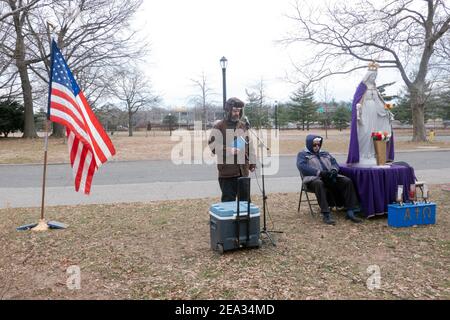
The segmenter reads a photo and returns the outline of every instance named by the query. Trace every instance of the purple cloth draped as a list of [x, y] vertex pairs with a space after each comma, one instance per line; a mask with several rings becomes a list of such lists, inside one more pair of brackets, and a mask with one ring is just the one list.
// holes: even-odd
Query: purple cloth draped
[[[357, 108], [356, 106], [362, 98], [366, 91], [367, 87], [362, 81], [358, 87], [355, 93], [352, 104], [352, 113], [351, 130], [349, 148], [348, 156], [347, 161], [348, 164], [353, 163], [359, 163], [359, 147], [357, 127]], [[386, 157], [388, 161], [394, 161], [395, 152], [394, 149], [394, 133], [391, 127], [392, 137], [388, 143]]]
[[398, 185], [403, 185], [403, 202], [408, 201], [408, 192], [411, 184], [415, 184], [415, 176], [413, 167], [393, 165], [389, 168], [373, 168], [353, 167], [345, 164], [341, 164], [339, 173], [350, 178], [353, 182], [360, 201], [361, 209], [368, 218], [377, 215], [381, 215], [387, 212], [387, 205], [396, 202], [397, 189]]
[[395, 152], [394, 151], [394, 132], [392, 128], [391, 129], [392, 134], [391, 138], [388, 143], [387, 149], [387, 153], [386, 160], [389, 161], [394, 161]]
[[349, 148], [347, 163], [359, 163], [359, 146], [357, 128], [357, 108], [356, 106], [359, 102], [363, 96], [367, 89], [367, 87], [362, 81], [358, 87], [356, 91], [353, 99], [352, 108], [352, 113], [351, 130]]

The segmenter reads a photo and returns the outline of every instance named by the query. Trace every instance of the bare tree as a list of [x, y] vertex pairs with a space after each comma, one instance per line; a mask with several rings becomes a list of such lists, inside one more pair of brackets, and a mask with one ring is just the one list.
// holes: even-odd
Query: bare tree
[[325, 131], [326, 139], [328, 139], [328, 128], [330, 124], [329, 114], [328, 113], [329, 109], [328, 106], [330, 99], [331, 96], [328, 85], [328, 82], [324, 82], [321, 86], [322, 91], [323, 109], [324, 115], [323, 120]]
[[202, 116], [203, 130], [207, 131], [206, 130], [206, 127], [208, 119], [207, 114], [208, 116], [208, 108], [211, 104], [210, 97], [214, 94], [213, 90], [209, 87], [207, 83], [207, 79], [203, 71], [200, 79], [191, 79], [195, 86], [200, 90], [200, 94], [193, 97], [193, 99], [196, 104], [201, 106], [202, 110]]
[[29, 65], [36, 62], [27, 55], [26, 35], [25, 28], [26, 18], [30, 11], [37, 2], [36, 1], [18, 0], [2, 0], [3, 3], [8, 5], [11, 13], [3, 19], [10, 18], [12, 19], [10, 31], [8, 29], [15, 41], [10, 41], [4, 37], [0, 46], [2, 53], [14, 63], [20, 78], [25, 112], [24, 137], [31, 138], [37, 137], [34, 120], [32, 90], [30, 78], [28, 71]]
[[[115, 0], [100, 0], [96, 1], [76, 0], [55, 1], [50, 10], [42, 10], [38, 18], [43, 22], [44, 18], [55, 22], [54, 32], [58, 43], [80, 85], [84, 90], [91, 105], [94, 109], [98, 99], [106, 96], [106, 87], [113, 69], [129, 61], [141, 58], [147, 53], [147, 43], [138, 38], [135, 31], [126, 32], [129, 28], [129, 22], [142, 3], [142, 0], [125, 1]], [[40, 70], [36, 68], [32, 70], [40, 77], [45, 81], [49, 68], [49, 60], [45, 59], [45, 64]], [[42, 57], [47, 57], [46, 41], [39, 41], [39, 37], [35, 36], [36, 44]], [[41, 27], [46, 24], [40, 23], [41, 28], [33, 31], [35, 35], [44, 34], [50, 43], [50, 29]], [[64, 133], [61, 127], [55, 126], [53, 135], [60, 136]]]
[[36, 5], [40, 0], [33, 0], [28, 3], [19, 5], [16, 9], [12, 10], [5, 9], [5, 3], [1, 4], [0, 2], [0, 10], [1, 8], [0, 15], [0, 21], [2, 21], [11, 16], [21, 11], [30, 9], [32, 7]]
[[263, 79], [261, 78], [258, 82], [253, 85], [250, 89], [246, 89], [247, 101], [248, 101], [247, 105], [245, 109], [245, 114], [249, 119], [252, 124], [258, 128], [261, 128], [269, 125], [270, 119], [269, 113], [270, 111], [270, 107], [267, 102], [266, 87]]
[[[36, 133], [33, 124], [33, 92], [40, 92], [41, 97], [45, 96], [45, 89], [48, 85], [48, 76], [50, 69], [50, 56], [51, 38], [54, 37], [76, 78], [86, 95], [90, 103], [95, 104], [96, 100], [105, 95], [105, 86], [113, 68], [139, 58], [145, 55], [147, 44], [136, 36], [136, 32], [130, 30], [129, 25], [130, 20], [140, 7], [142, 0], [125, 1], [121, 0], [98, 0], [94, 1], [78, 0], [40, 0], [39, 4], [17, 12], [18, 8], [30, 4], [36, 0], [0, 0], [9, 4], [11, 11], [16, 13], [12, 15], [15, 29], [15, 34], [10, 34], [0, 47], [0, 53], [9, 57], [15, 57], [15, 65], [19, 73], [22, 86], [25, 107], [27, 111], [24, 137], [35, 137]], [[62, 131], [60, 126], [55, 126], [54, 134], [61, 135]], [[33, 89], [29, 84], [31, 75], [33, 79]]]
[[152, 94], [152, 91], [148, 81], [143, 73], [136, 68], [124, 70], [122, 69], [117, 70], [116, 75], [109, 87], [109, 92], [112, 97], [118, 101], [120, 106], [126, 110], [128, 114], [128, 120], [129, 136], [133, 136], [133, 116], [139, 111], [147, 107], [150, 107], [156, 104], [161, 99], [156, 95]]
[[381, 64], [381, 68], [397, 68], [411, 95], [411, 106], [413, 113], [414, 141], [426, 141], [424, 117], [424, 107], [429, 89], [438, 78], [444, 74], [448, 75], [450, 54], [449, 49], [450, 8], [446, 0], [406, 0], [388, 1], [360, 0], [352, 6], [346, 1], [340, 1], [333, 5], [328, 4], [321, 8], [314, 8], [303, 0], [294, 5], [295, 14], [289, 17], [298, 25], [297, 31], [288, 35], [283, 41], [288, 44], [300, 43], [312, 46], [312, 55], [305, 63], [295, 66], [298, 73], [312, 81], [319, 81], [329, 76], [349, 73], [367, 67], [367, 62], [374, 61]]

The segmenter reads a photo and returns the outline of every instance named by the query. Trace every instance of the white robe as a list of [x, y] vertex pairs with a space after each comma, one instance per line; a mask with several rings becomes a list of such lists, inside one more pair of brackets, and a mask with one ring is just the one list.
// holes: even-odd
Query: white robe
[[378, 131], [387, 132], [391, 135], [392, 134], [390, 121], [391, 119], [390, 112], [386, 110], [384, 106], [385, 104], [378, 91], [374, 82], [370, 81], [366, 83], [367, 89], [358, 106], [358, 115], [357, 128], [359, 148], [360, 162], [361, 165], [376, 165], [376, 159], [373, 140], [371, 136], [373, 132]]

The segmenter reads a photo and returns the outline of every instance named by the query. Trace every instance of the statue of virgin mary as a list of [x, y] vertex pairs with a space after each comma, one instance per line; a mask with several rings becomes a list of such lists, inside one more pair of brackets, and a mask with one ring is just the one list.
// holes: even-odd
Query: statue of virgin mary
[[385, 108], [385, 103], [375, 84], [378, 70], [378, 65], [375, 63], [371, 63], [366, 74], [356, 90], [352, 105], [352, 112], [351, 133], [347, 163], [364, 166], [374, 166], [377, 164], [373, 140], [372, 139], [372, 132], [380, 131], [387, 132], [391, 137], [387, 146], [386, 161], [394, 161], [394, 138], [391, 123], [393, 116], [391, 112]]

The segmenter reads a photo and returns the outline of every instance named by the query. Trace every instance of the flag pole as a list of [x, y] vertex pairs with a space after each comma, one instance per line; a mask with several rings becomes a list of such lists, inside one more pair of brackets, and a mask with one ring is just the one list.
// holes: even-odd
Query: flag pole
[[50, 228], [45, 220], [45, 197], [46, 175], [47, 163], [48, 145], [48, 141], [49, 121], [50, 120], [46, 119], [45, 124], [45, 134], [44, 155], [44, 162], [43, 175], [42, 192], [41, 213], [39, 222], [37, 226], [31, 229], [34, 231], [46, 231]]
[[[42, 186], [42, 197], [40, 218], [39, 223], [35, 224], [31, 224], [18, 227], [17, 230], [22, 231], [26, 230], [41, 231], [46, 231], [50, 229], [65, 229], [68, 227], [64, 224], [56, 221], [45, 222], [45, 199], [46, 179], [48, 152], [48, 146], [50, 119], [50, 109], [52, 86], [53, 76], [54, 50], [54, 42], [53, 38], [50, 45], [51, 49], [50, 60], [49, 83], [48, 106], [47, 112], [47, 116], [45, 122], [45, 134], [44, 157], [43, 179]], [[49, 34], [51, 24], [48, 22]]]
[[[50, 107], [51, 87], [53, 70], [53, 54], [52, 41], [50, 44], [51, 51], [50, 58], [49, 85], [48, 104], [47, 116], [45, 122], [45, 132], [44, 155], [44, 165], [43, 172], [42, 193], [41, 210], [40, 219], [38, 225], [31, 230], [35, 231], [46, 231], [49, 229], [49, 225], [45, 220], [45, 196], [46, 176], [47, 166], [48, 144], [49, 127], [50, 115]], [[51, 24], [48, 21], [47, 23], [48, 30], [50, 34], [50, 28]]]

